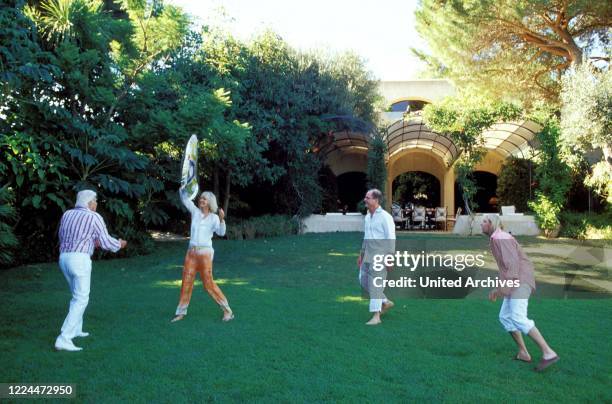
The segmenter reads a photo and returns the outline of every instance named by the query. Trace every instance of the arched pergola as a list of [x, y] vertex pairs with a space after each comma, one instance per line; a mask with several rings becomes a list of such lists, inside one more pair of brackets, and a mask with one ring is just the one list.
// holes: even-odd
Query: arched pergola
[[320, 156], [329, 166], [336, 176], [352, 171], [365, 173], [367, 169], [367, 155], [371, 134], [346, 130], [331, 133], [322, 141], [319, 142], [317, 149]]
[[[411, 171], [423, 171], [431, 174], [439, 179], [441, 187], [441, 203], [448, 208], [450, 215], [455, 209], [455, 178], [453, 166], [460, 154], [459, 148], [449, 137], [432, 131], [424, 122], [420, 115], [395, 121], [387, 127], [384, 136], [387, 147], [387, 183], [385, 193], [391, 196], [393, 179], [404, 172]], [[474, 171], [483, 171], [498, 175], [505, 159], [511, 156], [529, 159], [536, 144], [536, 135], [542, 127], [533, 121], [523, 120], [519, 121], [496, 123], [482, 133], [483, 145], [488, 151], [481, 162], [474, 167]], [[367, 168], [367, 150], [376, 130], [362, 126], [358, 128], [345, 128], [329, 134], [317, 144], [317, 151], [337, 175], [352, 171], [365, 172]], [[387, 209], [390, 209], [391, 199], [387, 198]]]
[[418, 117], [407, 120], [400, 120], [390, 125], [387, 129], [385, 139], [387, 145], [388, 153], [390, 158], [397, 154], [409, 149], [417, 149], [429, 151], [442, 159], [447, 167], [450, 167], [459, 155], [459, 151], [455, 144], [448, 138], [429, 129], [424, 123], [422, 117]]
[[330, 115], [323, 119], [332, 123], [336, 128], [318, 141], [314, 148], [325, 163], [327, 163], [336, 176], [340, 175], [347, 172], [361, 172], [365, 173], [367, 170], [367, 154], [370, 142], [376, 130], [372, 124], [352, 116], [344, 115]]
[[[391, 196], [393, 180], [402, 173], [412, 171], [421, 171], [431, 174], [439, 180], [441, 201], [442, 205], [454, 210], [454, 174], [450, 168], [459, 155], [459, 150], [452, 140], [443, 135], [436, 133], [424, 124], [422, 117], [417, 116], [407, 120], [399, 120], [393, 123], [387, 128], [385, 136], [388, 152], [386, 194]], [[387, 201], [389, 209], [391, 201]]]
[[530, 152], [536, 145], [536, 134], [542, 129], [541, 125], [531, 121], [524, 120], [516, 122], [500, 122], [493, 125], [483, 132], [484, 145], [487, 149], [496, 151], [505, 158], [512, 156], [523, 158], [529, 158]]

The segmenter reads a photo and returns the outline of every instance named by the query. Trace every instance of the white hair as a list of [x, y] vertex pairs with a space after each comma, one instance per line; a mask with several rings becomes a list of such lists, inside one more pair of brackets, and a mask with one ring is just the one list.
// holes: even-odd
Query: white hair
[[503, 224], [500, 216], [498, 215], [485, 215], [483, 220], [487, 220], [491, 223], [492, 231], [493, 232], [499, 229], [503, 231]]
[[89, 208], [89, 203], [95, 199], [96, 199], [96, 192], [95, 192], [91, 190], [83, 190], [79, 192], [78, 191], [75, 207], [80, 208]]
[[218, 209], [217, 199], [213, 193], [209, 191], [205, 191], [201, 193], [200, 198], [204, 198], [208, 201], [208, 205], [211, 212], [216, 213], [217, 213]]

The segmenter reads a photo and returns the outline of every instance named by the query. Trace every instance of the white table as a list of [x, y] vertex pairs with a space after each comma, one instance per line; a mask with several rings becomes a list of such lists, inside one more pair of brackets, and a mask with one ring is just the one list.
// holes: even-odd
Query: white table
[[[539, 235], [541, 231], [536, 222], [534, 216], [519, 214], [514, 214], [512, 215], [502, 215], [500, 216], [504, 230], [509, 232], [514, 235], [526, 235], [535, 236]], [[453, 231], [454, 234], [466, 235], [470, 234], [470, 216], [466, 215], [460, 215], [457, 219]], [[481, 224], [485, 214], [476, 214], [472, 223], [471, 224], [472, 234], [474, 235], [481, 234]], [[492, 216], [497, 214], [488, 214]]]

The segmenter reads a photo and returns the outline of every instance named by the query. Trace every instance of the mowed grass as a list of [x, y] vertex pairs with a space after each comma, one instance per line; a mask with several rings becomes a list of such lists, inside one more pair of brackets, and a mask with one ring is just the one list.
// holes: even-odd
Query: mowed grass
[[[519, 402], [612, 402], [612, 353], [609, 346], [612, 333], [612, 301], [608, 299], [531, 299], [529, 313], [562, 360], [541, 375], [532, 371], [533, 365], [511, 360], [516, 348], [497, 320], [500, 302], [491, 303], [481, 298], [454, 300], [398, 299], [395, 308], [384, 317], [384, 323], [376, 328], [363, 325], [369, 318], [367, 301], [361, 299], [355, 263], [362, 235], [356, 232], [241, 241], [216, 240], [214, 274], [235, 312], [236, 320], [222, 324], [221, 313], [197, 280], [188, 316], [181, 322], [170, 324], [178, 299], [185, 242], [159, 243], [154, 254], [142, 257], [94, 262], [90, 300], [83, 327], [92, 336], [74, 341], [85, 350], [77, 353], [55, 352], [52, 346], [65, 316], [70, 296], [67, 285], [56, 263], [22, 267], [0, 272], [0, 382], [76, 383], [78, 401], [95, 402], [274, 401], [295, 402], [341, 401], [352, 402], [460, 401]], [[486, 239], [477, 237], [467, 239], [449, 235], [408, 235], [402, 237], [426, 237], [449, 250], [486, 247]], [[564, 266], [563, 260], [547, 260], [547, 269]], [[536, 345], [526, 341], [536, 362], [540, 358]], [[543, 243], [538, 239], [523, 239], [524, 244]]]

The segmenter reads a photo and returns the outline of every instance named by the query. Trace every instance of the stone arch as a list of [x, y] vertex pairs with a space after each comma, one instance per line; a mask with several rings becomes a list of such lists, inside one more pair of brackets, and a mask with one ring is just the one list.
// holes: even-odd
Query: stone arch
[[[427, 173], [433, 176], [438, 180], [440, 188], [440, 206], [446, 206], [449, 213], [454, 209], [454, 173], [452, 169], [448, 167], [444, 160], [439, 156], [430, 151], [417, 148], [405, 148], [389, 157], [386, 190], [386, 195], [392, 195], [392, 185], [394, 180], [400, 175], [407, 172], [414, 172], [418, 171]], [[391, 198], [387, 198], [387, 208], [390, 208]]]

